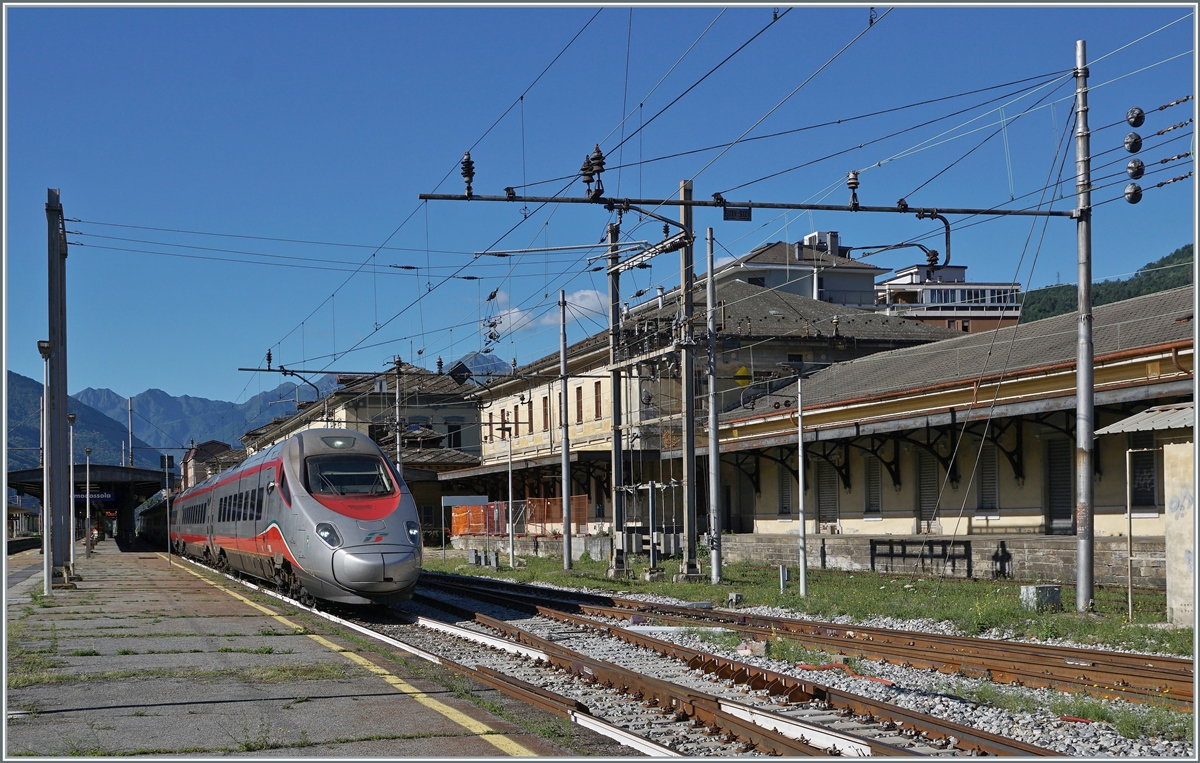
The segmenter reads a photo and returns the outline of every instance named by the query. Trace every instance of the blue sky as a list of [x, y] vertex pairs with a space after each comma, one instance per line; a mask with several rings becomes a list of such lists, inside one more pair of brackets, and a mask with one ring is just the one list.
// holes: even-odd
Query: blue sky
[[[1139, 206], [1116, 200], [1124, 184], [1123, 116], [1132, 105], [1147, 109], [1145, 186], [1190, 172], [1193, 159], [1152, 163], [1194, 149], [1192, 125], [1152, 138], [1151, 134], [1195, 115], [1195, 103], [1151, 111], [1195, 92], [1195, 21], [1190, 4], [1128, 7], [885, 7], [869, 30], [867, 7], [795, 7], [772, 25], [772, 7], [620, 8], [6, 8], [5, 362], [8, 369], [40, 379], [36, 340], [46, 335], [46, 188], [60, 188], [72, 245], [68, 262], [69, 391], [104, 386], [126, 396], [148, 389], [237, 401], [279, 384], [278, 376], [237, 371], [261, 365], [269, 348], [276, 364], [343, 371], [380, 370], [395, 354], [430, 367], [484, 346], [480, 321], [501, 318], [495, 355], [524, 364], [557, 348], [557, 289], [572, 294], [571, 340], [602, 328], [603, 274], [587, 272], [585, 251], [570, 250], [503, 259], [471, 255], [486, 249], [570, 246], [600, 242], [612, 215], [592, 205], [548, 205], [523, 216], [518, 205], [418, 201], [419, 192], [462, 193], [459, 159], [469, 147], [476, 166], [475, 193], [492, 194], [528, 183], [529, 194], [580, 196], [583, 183], [568, 181], [597, 142], [608, 155], [607, 193], [658, 198], [677, 195], [680, 179], [692, 178], [697, 199], [719, 191], [729, 200], [847, 203], [846, 171], [860, 170], [862, 204], [943, 207], [1033, 206], [1067, 150], [1066, 176], [1073, 172], [1074, 143], [1060, 140], [1071, 117], [1075, 40], [1087, 40], [1094, 181], [1094, 276], [1121, 277], [1195, 239], [1195, 178], [1148, 191]], [[1042, 285], [1075, 280], [1075, 223], [1017, 218], [985, 222], [952, 218], [953, 258], [973, 280]], [[724, 223], [714, 210], [699, 210], [694, 224], [715, 229], [719, 256], [740, 255], [762, 243], [833, 229], [850, 246], [886, 244], [924, 236], [941, 249], [941, 226], [914, 216], [756, 211], [752, 223]], [[669, 255], [625, 281], [624, 293], [678, 283], [677, 258]], [[621, 147], [614, 147], [760, 31], [760, 35]], [[623, 231], [632, 239], [658, 240], [662, 225], [627, 215]], [[658, 157], [804, 127], [812, 129], [654, 162]], [[882, 267], [900, 268], [918, 259], [911, 248], [873, 258]]]

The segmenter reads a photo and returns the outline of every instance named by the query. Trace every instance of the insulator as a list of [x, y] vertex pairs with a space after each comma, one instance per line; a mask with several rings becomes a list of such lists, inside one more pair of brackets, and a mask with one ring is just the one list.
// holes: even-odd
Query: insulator
[[474, 163], [470, 157], [469, 152], [464, 152], [464, 156], [461, 165], [461, 173], [466, 183], [469, 185], [473, 182], [474, 174]]
[[1129, 161], [1126, 168], [1127, 173], [1130, 178], [1135, 180], [1140, 178], [1144, 175], [1145, 166], [1141, 159], [1134, 158]]
[[1129, 183], [1124, 190], [1124, 196], [1127, 202], [1134, 204], [1138, 203], [1141, 199], [1143, 194], [1142, 189], [1137, 183]]
[[1141, 127], [1145, 120], [1145, 113], [1140, 107], [1133, 107], [1128, 110], [1126, 120], [1130, 126], [1136, 128]]
[[858, 171], [851, 171], [848, 173], [847, 186], [851, 191], [858, 189], [860, 184], [858, 178]]
[[1124, 146], [1127, 151], [1131, 153], [1136, 153], [1142, 148], [1142, 138], [1135, 132], [1130, 132], [1125, 137], [1124, 142]]
[[605, 158], [598, 143], [597, 143], [593, 152], [590, 158], [593, 170], [597, 174], [604, 172]]
[[664, 239], [668, 237], [669, 235], [669, 226], [666, 222], [663, 225], [663, 235]]
[[269, 348], [266, 354], [266, 361], [268, 370], [270, 370], [272, 361], [272, 352]]
[[593, 182], [593, 177], [594, 175], [590, 156], [585, 155], [585, 158], [581, 167], [580, 170], [581, 175], [584, 182], [589, 185]]

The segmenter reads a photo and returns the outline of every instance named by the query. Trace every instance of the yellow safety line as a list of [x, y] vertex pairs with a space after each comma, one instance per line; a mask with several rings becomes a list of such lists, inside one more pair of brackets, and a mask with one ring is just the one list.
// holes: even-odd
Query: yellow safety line
[[[511, 756], [536, 756], [537, 754], [504, 735], [495, 733], [494, 729], [437, 700], [367, 659], [343, 648], [317, 634], [306, 634], [323, 646], [359, 664], [381, 678], [398, 691], [414, 699], [421, 704], [437, 712], [471, 732], [479, 735], [494, 746]], [[305, 631], [304, 627], [233, 591], [206, 578], [199, 573], [185, 567], [180, 567], [204, 582], [228, 594], [259, 611], [298, 631]], [[158, 555], [165, 559], [165, 554]]]

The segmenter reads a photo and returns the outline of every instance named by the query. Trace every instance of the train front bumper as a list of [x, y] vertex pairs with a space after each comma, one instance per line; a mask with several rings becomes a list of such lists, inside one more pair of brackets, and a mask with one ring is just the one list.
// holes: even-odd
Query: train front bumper
[[420, 574], [421, 554], [418, 548], [401, 546], [372, 546], [336, 550], [333, 556], [333, 574], [336, 581], [348, 589], [367, 594], [388, 594], [414, 587]]

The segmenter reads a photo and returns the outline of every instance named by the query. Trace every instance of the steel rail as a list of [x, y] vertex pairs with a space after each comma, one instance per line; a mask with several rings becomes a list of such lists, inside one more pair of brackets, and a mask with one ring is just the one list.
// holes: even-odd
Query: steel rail
[[[306, 605], [270, 589], [217, 570], [185, 555], [184, 560], [198, 567], [221, 574], [228, 580], [285, 602], [290, 605], [425, 660], [442, 666], [450, 670], [559, 717], [563, 717], [619, 743], [653, 757], [679, 757], [680, 753], [615, 725], [592, 714], [586, 705], [576, 700], [554, 694], [541, 688], [481, 665], [473, 668], [392, 638], [359, 624]], [[433, 623], [426, 618], [407, 616], [392, 610], [398, 618]]]
[[[979, 754], [1030, 756], [1050, 756], [1058, 754], [1050, 750], [976, 729], [826, 686], [696, 650], [622, 628], [601, 623], [511, 595], [472, 591], [468, 587], [422, 580], [422, 584], [455, 592], [515, 609], [534, 613], [576, 626], [594, 629], [626, 642], [685, 662], [690, 669], [698, 669], [722, 679], [746, 685], [752, 690], [766, 690], [770, 695], [786, 698], [787, 702], [823, 702], [845, 714], [869, 717], [875, 721], [906, 728], [906, 732], [938, 744], [947, 744], [951, 736], [957, 740], [956, 747]], [[522, 642], [548, 652], [563, 648], [545, 640], [527, 640], [513, 626], [475, 613], [475, 621], [504, 632], [512, 630]], [[874, 755], [912, 755], [912, 751], [886, 745]], [[426, 597], [431, 604], [470, 616], [470, 610]]]
[[[581, 598], [609, 604], [572, 603], [579, 611], [626, 621], [639, 615], [670, 624], [718, 623], [760, 641], [785, 636], [832, 653], [982, 678], [999, 682], [1085, 693], [1104, 698], [1143, 702], [1167, 702], [1183, 710], [1192, 710], [1193, 688], [1193, 662], [1189, 659], [971, 638], [864, 627], [657, 604], [588, 594]], [[525, 587], [523, 595], [544, 603], [547, 594]], [[495, 588], [493, 580], [483, 585]]]
[[[911, 756], [918, 753], [767, 711], [728, 701], [660, 679], [642, 675], [612, 663], [589, 657], [506, 622], [436, 598], [415, 594], [413, 598], [490, 628], [513, 640], [545, 653], [549, 664], [591, 683], [600, 683], [634, 696], [664, 713], [674, 714], [678, 720], [692, 719], [745, 741], [757, 749], [777, 755], [826, 756], [831, 754]], [[470, 632], [463, 637], [470, 638], [477, 634]]]

